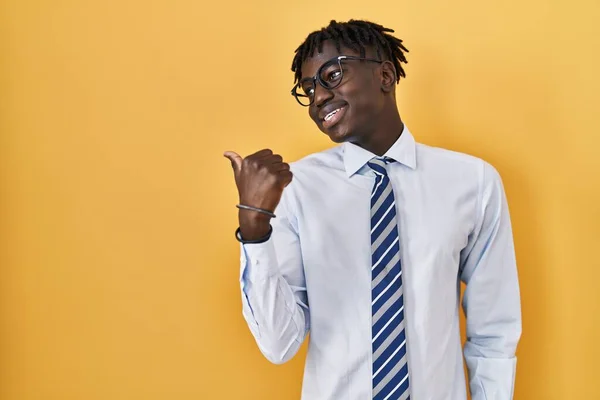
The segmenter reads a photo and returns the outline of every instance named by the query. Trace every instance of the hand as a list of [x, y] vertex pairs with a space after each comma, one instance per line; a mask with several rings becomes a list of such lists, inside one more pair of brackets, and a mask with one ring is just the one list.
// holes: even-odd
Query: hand
[[[285, 163], [280, 155], [274, 154], [270, 149], [264, 149], [244, 158], [232, 151], [225, 152], [224, 156], [230, 160], [233, 170], [241, 204], [258, 208], [273, 212], [279, 203], [284, 189], [292, 180], [293, 176], [289, 164]], [[239, 216], [241, 233], [243, 238], [249, 240], [258, 239], [268, 233], [270, 217], [264, 214], [248, 210], [240, 210]]]

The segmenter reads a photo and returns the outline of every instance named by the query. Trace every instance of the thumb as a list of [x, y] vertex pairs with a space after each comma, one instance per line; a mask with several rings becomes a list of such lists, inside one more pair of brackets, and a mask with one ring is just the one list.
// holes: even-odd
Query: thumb
[[224, 157], [228, 158], [230, 161], [235, 174], [237, 175], [241, 169], [243, 159], [242, 158], [242, 157], [235, 152], [231, 151], [227, 151], [224, 153]]

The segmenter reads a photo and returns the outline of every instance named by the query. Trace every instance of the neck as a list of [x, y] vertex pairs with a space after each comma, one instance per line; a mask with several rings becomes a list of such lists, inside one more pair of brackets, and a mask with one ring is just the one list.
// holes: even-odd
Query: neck
[[397, 110], [387, 118], [382, 118], [380, 123], [377, 128], [354, 143], [355, 144], [365, 149], [378, 156], [383, 156], [399, 138], [403, 131], [404, 125]]

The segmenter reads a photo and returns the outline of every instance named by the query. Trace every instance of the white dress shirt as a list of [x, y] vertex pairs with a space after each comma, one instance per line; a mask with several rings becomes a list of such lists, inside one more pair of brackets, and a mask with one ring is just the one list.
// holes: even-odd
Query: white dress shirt
[[[411, 400], [466, 400], [466, 393], [459, 325], [460, 280], [467, 284], [463, 303], [467, 318], [467, 340], [464, 350], [473, 400], [506, 400], [512, 398], [516, 364], [515, 350], [521, 334], [520, 296], [509, 213], [500, 176], [492, 166], [478, 158], [416, 143], [407, 128], [385, 155], [397, 160], [387, 167], [396, 201], [402, 267]], [[345, 143], [331, 149], [311, 155], [291, 164], [294, 180], [285, 190], [272, 223], [272, 237], [263, 244], [243, 244], [241, 254], [241, 279], [243, 314], [262, 353], [273, 363], [283, 363], [292, 358], [310, 331], [302, 392], [302, 400], [364, 400], [372, 398], [370, 196], [375, 177], [366, 164], [375, 155], [353, 144]]]

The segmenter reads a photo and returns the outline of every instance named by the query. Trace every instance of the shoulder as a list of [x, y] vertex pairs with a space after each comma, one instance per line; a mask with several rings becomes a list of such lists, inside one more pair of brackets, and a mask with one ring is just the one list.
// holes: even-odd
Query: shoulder
[[296, 161], [290, 163], [291, 170], [294, 174], [307, 175], [321, 174], [327, 171], [344, 170], [343, 151], [343, 147], [339, 145], [328, 149], [308, 155]]
[[419, 143], [416, 143], [416, 151], [419, 162], [424, 163], [427, 165], [435, 165], [446, 166], [450, 165], [467, 168], [479, 168], [484, 161], [480, 158], [469, 154], [446, 149], [444, 148], [431, 146]]
[[416, 148], [417, 156], [417, 169], [425, 181], [441, 186], [446, 190], [457, 190], [475, 194], [479, 197], [491, 192], [501, 193], [504, 189], [501, 177], [497, 169], [486, 160], [469, 154], [421, 144], [417, 144]]
[[496, 176], [500, 177], [495, 167], [485, 160], [476, 156], [465, 153], [417, 143], [416, 146], [417, 160], [419, 167], [427, 170], [440, 171], [450, 174], [464, 174], [475, 175], [480, 178]]
[[333, 176], [344, 172], [343, 153], [342, 146], [338, 146], [307, 155], [295, 161], [289, 162], [291, 172], [293, 173], [293, 178], [289, 185], [284, 189], [281, 200], [276, 213], [284, 215], [294, 224], [298, 214], [302, 200], [312, 193], [318, 192], [322, 192], [324, 187], [328, 187]]

